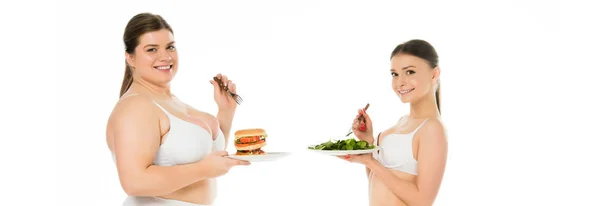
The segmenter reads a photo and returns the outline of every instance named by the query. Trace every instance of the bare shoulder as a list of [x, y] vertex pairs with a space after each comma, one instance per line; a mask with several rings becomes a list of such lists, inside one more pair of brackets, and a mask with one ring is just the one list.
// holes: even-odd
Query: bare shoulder
[[419, 136], [420, 140], [428, 141], [431, 140], [435, 141], [446, 142], [447, 140], [446, 134], [446, 130], [444, 125], [439, 118], [431, 118], [420, 128], [416, 135]]
[[151, 117], [159, 118], [156, 114], [156, 109], [154, 104], [150, 98], [139, 95], [135, 95], [137, 96], [128, 97], [119, 101], [115, 106], [110, 116], [109, 124], [114, 123], [125, 121], [135, 121], [136, 119], [153, 118]]
[[[110, 115], [106, 127], [106, 139], [109, 149], [114, 152], [115, 148], [116, 140], [123, 141], [121, 140], [136, 138], [136, 133], [145, 133], [148, 128], [155, 126], [159, 127], [159, 116], [157, 115], [156, 108], [153, 104], [152, 100], [146, 97], [137, 95], [135, 96], [128, 97], [117, 102]], [[148, 138], [149, 135], [142, 135]], [[148, 131], [154, 131], [153, 129]], [[128, 137], [126, 138], [120, 138], [122, 137]]]

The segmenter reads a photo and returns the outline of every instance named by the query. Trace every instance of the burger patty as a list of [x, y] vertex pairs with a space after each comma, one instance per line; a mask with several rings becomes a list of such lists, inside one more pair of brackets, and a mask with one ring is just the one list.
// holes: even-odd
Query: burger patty
[[238, 138], [235, 142], [236, 144], [240, 144], [253, 143], [260, 141], [264, 141], [266, 139], [262, 136], [249, 136], [251, 137], [246, 137]]
[[250, 154], [254, 154], [264, 146], [266, 145], [265, 138], [264, 136], [246, 136], [248, 137], [243, 137], [235, 139], [234, 145], [239, 154], [240, 152], [245, 153], [250, 151], [254, 151], [255, 152], [250, 152]]
[[263, 144], [265, 143], [265, 140], [259, 140], [259, 141], [248, 143], [237, 143], [237, 141], [234, 145], [237, 147], [247, 147]]
[[250, 150], [245, 150], [247, 151], [241, 150], [237, 150], [236, 156], [237, 155], [258, 155], [265, 154], [265, 152], [259, 148], [260, 149]]

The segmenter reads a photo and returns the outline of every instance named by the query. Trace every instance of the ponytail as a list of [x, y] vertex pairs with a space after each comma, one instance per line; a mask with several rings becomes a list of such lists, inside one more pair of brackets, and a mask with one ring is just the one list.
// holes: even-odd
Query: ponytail
[[437, 88], [435, 92], [435, 99], [438, 111], [440, 114], [441, 116], [440, 101], [440, 85], [438, 82]]
[[124, 76], [120, 93], [120, 96], [118, 97], [122, 97], [124, 93], [126, 93], [128, 89], [129, 89], [133, 81], [132, 71], [131, 70], [127, 64], [126, 64]]

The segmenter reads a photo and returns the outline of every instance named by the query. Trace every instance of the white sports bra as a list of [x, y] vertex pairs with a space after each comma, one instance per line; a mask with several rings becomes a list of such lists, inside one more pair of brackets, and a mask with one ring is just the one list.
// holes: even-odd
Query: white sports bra
[[[153, 100], [153, 103], [156, 105], [168, 116], [170, 124], [170, 130], [163, 137], [164, 140], [160, 146], [155, 156], [153, 163], [159, 166], [169, 166], [193, 163], [203, 159], [208, 154], [217, 150], [224, 150], [225, 144], [224, 136], [221, 130], [218, 128], [216, 140], [213, 141], [212, 136], [207, 130], [199, 126], [174, 116]], [[114, 153], [113, 154], [113, 160], [116, 160]], [[126, 97], [137, 95], [133, 94]]]
[[378, 138], [380, 137], [375, 138], [375, 144], [379, 144], [380, 150], [374, 153], [373, 152], [373, 157], [377, 160], [383, 165], [388, 168], [400, 171], [413, 175], [417, 175], [417, 169], [418, 163], [416, 159], [414, 159], [412, 143], [414, 138], [415, 133], [426, 123], [428, 119], [425, 119], [413, 132], [406, 134], [389, 134], [378, 143]]

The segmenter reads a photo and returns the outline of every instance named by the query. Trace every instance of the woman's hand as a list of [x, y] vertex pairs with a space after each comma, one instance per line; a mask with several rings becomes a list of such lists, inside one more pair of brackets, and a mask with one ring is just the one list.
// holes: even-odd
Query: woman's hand
[[[373, 144], [374, 139], [373, 134], [372, 122], [369, 116], [364, 109], [358, 109], [358, 114], [355, 118], [353, 122], [352, 131], [359, 140], [363, 140], [368, 142], [369, 144]], [[362, 114], [362, 120], [358, 119], [360, 118]]]
[[[224, 91], [221, 90], [221, 88], [217, 82], [213, 80], [210, 80], [210, 83], [213, 85], [214, 89], [214, 99], [218, 106], [219, 111], [225, 111], [232, 112], [236, 110], [237, 104], [235, 101], [228, 92]], [[223, 75], [219, 73], [215, 76], [221, 80], [226, 87], [233, 93], [237, 93], [236, 86], [232, 81], [228, 79], [226, 75]]]
[[358, 163], [365, 165], [368, 165], [369, 162], [375, 160], [372, 155], [371, 153], [367, 154], [351, 155], [342, 156], [338, 156], [338, 158], [343, 159], [349, 162]]
[[205, 169], [209, 171], [208, 176], [211, 177], [216, 177], [221, 176], [227, 173], [232, 167], [240, 165], [247, 165], [251, 164], [247, 161], [239, 160], [226, 157], [229, 154], [225, 151], [217, 151], [210, 154], [203, 158], [200, 162]]

